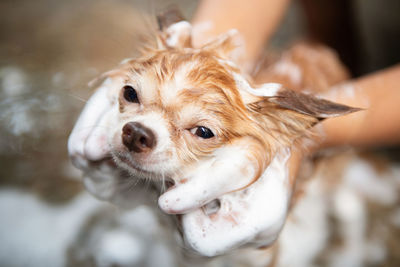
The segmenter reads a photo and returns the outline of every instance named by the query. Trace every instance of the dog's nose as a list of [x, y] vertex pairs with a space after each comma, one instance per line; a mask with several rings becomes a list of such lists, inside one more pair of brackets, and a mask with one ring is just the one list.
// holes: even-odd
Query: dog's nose
[[156, 140], [153, 132], [149, 129], [144, 126], [140, 123], [136, 122], [129, 122], [124, 125], [122, 132], [122, 141], [125, 146], [130, 150], [128, 151], [133, 151], [137, 153], [146, 152], [150, 151], [155, 145]]

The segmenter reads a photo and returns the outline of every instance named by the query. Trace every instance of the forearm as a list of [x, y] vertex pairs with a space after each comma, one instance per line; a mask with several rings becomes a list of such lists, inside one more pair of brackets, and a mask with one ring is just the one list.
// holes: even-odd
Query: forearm
[[245, 42], [245, 52], [242, 63], [246, 63], [249, 67], [258, 59], [264, 45], [274, 32], [283, 15], [290, 0], [252, 0], [245, 2], [241, 0], [202, 0], [194, 16], [193, 23], [196, 30], [192, 40], [196, 47], [207, 42], [210, 38], [214, 37], [231, 29], [237, 29]]
[[355, 113], [341, 117], [326, 120], [322, 124], [323, 137], [321, 147], [327, 147], [344, 145], [361, 146], [372, 146], [396, 144], [400, 143], [400, 64], [388, 69], [357, 79], [338, 87], [323, 95], [327, 99], [355, 107], [366, 109]]

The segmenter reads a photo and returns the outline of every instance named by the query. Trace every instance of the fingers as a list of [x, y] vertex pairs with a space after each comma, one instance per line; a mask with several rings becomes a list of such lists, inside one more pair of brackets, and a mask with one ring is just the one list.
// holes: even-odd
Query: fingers
[[68, 148], [69, 154], [74, 165], [78, 168], [85, 169], [87, 164], [86, 160], [90, 160], [94, 161], [103, 159], [108, 154], [109, 150], [107, 143], [106, 129], [99, 127], [99, 125], [105, 124], [105, 114], [110, 111], [112, 105], [107, 95], [109, 88], [105, 83], [92, 95], [85, 106], [76, 123], [69, 137], [68, 144]]
[[254, 181], [258, 166], [247, 156], [247, 150], [239, 149], [236, 146], [222, 149], [216, 153], [215, 158], [211, 159], [192, 170], [189, 174], [187, 179], [181, 179], [185, 182], [176, 182], [174, 187], [170, 188], [167, 192], [160, 196], [158, 203], [160, 208], [165, 212], [171, 214], [183, 214], [194, 210], [219, 197], [224, 194], [243, 188], [250, 184]]
[[132, 208], [141, 205], [153, 205], [158, 195], [156, 188], [151, 186], [138, 178], [117, 168], [113, 160], [109, 158], [98, 162], [91, 162], [90, 168], [89, 168], [84, 172], [83, 183], [87, 191], [96, 197], [101, 200], [108, 201], [120, 207]]
[[168, 191], [162, 195], [160, 197], [158, 201], [159, 207], [165, 212], [169, 214], [183, 214], [200, 207], [218, 196], [219, 196], [220, 190], [216, 190], [216, 187], [210, 187], [208, 181], [203, 181], [208, 178], [202, 177], [196, 177], [191, 179], [191, 180], [184, 184], [179, 184], [173, 187]]
[[[269, 245], [276, 239], [284, 223], [288, 207], [290, 192], [288, 185], [288, 169], [286, 163], [288, 157], [279, 156], [274, 159], [261, 177], [254, 183], [244, 190], [227, 194], [219, 198], [220, 204], [220, 209], [216, 212], [209, 212], [207, 208], [199, 209], [188, 213], [182, 216], [182, 225], [184, 238], [188, 245], [201, 254], [207, 256], [214, 256], [222, 254], [231, 249], [239, 247], [245, 244], [257, 247]], [[211, 207], [215, 211], [215, 206]]]
[[117, 189], [118, 183], [118, 173], [112, 161], [108, 160], [109, 161], [102, 161], [97, 163], [92, 163], [85, 171], [83, 179], [83, 183], [87, 191], [94, 195], [99, 199], [104, 200], [110, 200], [115, 194]]
[[98, 161], [103, 159], [107, 157], [111, 150], [109, 143], [109, 136], [112, 116], [115, 110], [111, 107], [108, 108], [98, 120], [97, 125], [92, 128], [92, 130], [88, 136], [84, 145], [84, 154], [87, 159], [91, 161]]

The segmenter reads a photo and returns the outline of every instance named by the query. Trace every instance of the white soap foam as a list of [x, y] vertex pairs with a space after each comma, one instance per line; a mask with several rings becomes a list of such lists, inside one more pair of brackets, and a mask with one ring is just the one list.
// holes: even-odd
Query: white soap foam
[[6, 67], [0, 69], [0, 79], [1, 83], [0, 83], [2, 91], [6, 97], [13, 97], [25, 94], [31, 91], [30, 84], [28, 81], [27, 75], [20, 68], [14, 67]]
[[159, 199], [159, 205], [162, 210], [168, 213], [185, 213], [198, 208], [226, 193], [245, 187], [253, 181], [256, 169], [253, 162], [248, 158], [247, 150], [240, 146], [231, 145], [233, 146], [226, 147], [219, 149], [214, 152], [214, 157], [206, 161], [204, 161], [195, 168], [186, 174], [184, 184], [177, 179], [174, 187], [162, 195]]
[[256, 96], [271, 97], [276, 96], [278, 92], [282, 87], [282, 85], [277, 83], [266, 83], [257, 88], [252, 88], [246, 80], [242, 75], [236, 73], [232, 73], [234, 77], [236, 84], [239, 89], [247, 91], [247, 92]]
[[361, 159], [355, 159], [349, 164], [344, 173], [344, 179], [349, 186], [363, 195], [369, 199], [375, 202], [386, 205], [392, 205], [397, 202], [399, 197], [397, 192], [399, 187], [394, 179], [390, 179], [396, 176], [394, 171], [389, 169], [387, 172], [378, 173], [371, 165], [371, 164]]
[[190, 23], [186, 21], [181, 21], [176, 23], [175, 23], [168, 27], [166, 31], [168, 35], [166, 42], [168, 46], [173, 47], [179, 46], [179, 44], [181, 41], [182, 37], [186, 36], [189, 37], [191, 33], [191, 28], [192, 28]]
[[[104, 81], [104, 82], [90, 98], [86, 104], [77, 121], [68, 139], [68, 150], [73, 162], [83, 163], [82, 160], [98, 160], [103, 159], [110, 149], [107, 142], [109, 129], [108, 126], [110, 119], [110, 114], [114, 112], [113, 107], [115, 108], [113, 104], [113, 99], [110, 99], [110, 92], [118, 85], [118, 81], [114, 81], [109, 78]], [[81, 158], [75, 160], [74, 158]]]
[[231, 249], [236, 248], [246, 243], [261, 246], [270, 244], [276, 239], [283, 224], [286, 216], [290, 194], [288, 186], [288, 174], [287, 161], [290, 154], [285, 151], [275, 156], [271, 163], [260, 178], [254, 184], [243, 190], [224, 195], [220, 198], [221, 206], [220, 210], [215, 214], [208, 216], [200, 209], [194, 211], [184, 215], [182, 218], [182, 224], [185, 241], [196, 251], [202, 255], [209, 256], [221, 255]]
[[50, 266], [54, 267], [66, 265], [66, 251], [76, 237], [80, 229], [94, 210], [100, 207], [101, 203], [86, 193], [83, 193], [66, 205], [51, 206], [44, 202], [34, 195], [21, 191], [9, 189], [2, 189], [0, 192], [0, 209], [2, 216], [0, 223], [0, 265], [5, 266]]
[[273, 72], [274, 70], [277, 74], [287, 76], [293, 84], [297, 85], [301, 85], [300, 84], [302, 80], [302, 72], [299, 66], [291, 61], [289, 58], [285, 58], [277, 62], [273, 67]]
[[342, 246], [330, 255], [331, 266], [362, 266], [364, 251], [366, 229], [367, 225], [366, 204], [357, 192], [349, 187], [343, 185], [334, 193], [333, 205], [335, 216], [340, 224], [339, 231], [339, 235], [343, 238], [343, 242]]
[[327, 242], [329, 234], [328, 217], [328, 202], [326, 196], [326, 192], [321, 184], [322, 176], [309, 182], [304, 190], [305, 194], [299, 200], [293, 208], [287, 221], [279, 237], [279, 249], [278, 266], [286, 266], [307, 267], [311, 266], [316, 256], [324, 249]]
[[83, 173], [83, 183], [87, 191], [97, 197], [98, 199], [110, 201], [118, 193], [118, 177], [119, 173], [116, 171], [115, 167], [111, 166], [106, 162], [98, 163], [96, 167], [90, 167], [86, 161], [87, 160], [81, 160], [84, 162], [78, 164], [86, 164], [85, 170], [86, 169], [88, 170]]
[[115, 229], [106, 232], [103, 234], [97, 244], [95, 249], [97, 253], [95, 255], [96, 266], [102, 267], [115, 266], [115, 265], [122, 266], [133, 266], [138, 263], [144, 258], [145, 254], [145, 247], [142, 240], [139, 239], [123, 230]]

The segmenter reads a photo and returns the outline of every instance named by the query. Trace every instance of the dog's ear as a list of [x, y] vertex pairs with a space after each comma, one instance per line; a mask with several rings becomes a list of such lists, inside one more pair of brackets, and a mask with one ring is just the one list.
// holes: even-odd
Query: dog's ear
[[[192, 27], [190, 23], [186, 21], [178, 8], [174, 7], [164, 12], [157, 14], [157, 21], [159, 29], [157, 40], [158, 48], [162, 49], [169, 48], [192, 48]], [[237, 30], [233, 29], [216, 37], [201, 47], [202, 50], [208, 51], [212, 51], [218, 55], [219, 57], [235, 61], [239, 58], [244, 51], [244, 49], [239, 49], [244, 47], [242, 38], [240, 36]]]
[[185, 20], [179, 9], [174, 7], [157, 15], [157, 21], [159, 29], [158, 40], [158, 48], [179, 48], [192, 47], [192, 43], [191, 39], [192, 29], [191, 24]]
[[324, 119], [349, 114], [362, 109], [352, 107], [322, 99], [315, 96], [294, 91], [285, 88], [278, 84], [272, 83], [265, 84], [256, 89], [248, 87], [245, 93], [241, 95], [247, 107], [259, 120], [264, 121], [265, 125], [275, 125], [271, 127], [279, 128], [280, 132], [284, 131], [287, 135], [296, 137], [305, 133], [308, 129]]
[[158, 13], [156, 17], [158, 26], [160, 31], [164, 31], [170, 26], [175, 23], [182, 21], [186, 20], [185, 19], [180, 11], [177, 7], [174, 6], [162, 12]]
[[273, 104], [281, 108], [286, 109], [321, 120], [332, 117], [341, 116], [361, 110], [361, 109], [352, 107], [327, 100], [308, 94], [294, 91], [283, 87], [279, 84], [273, 83], [267, 83], [256, 89], [250, 89], [246, 91], [252, 95], [250, 99], [251, 103], [246, 103], [250, 106], [262, 113], [269, 111], [264, 109], [272, 104]]
[[243, 48], [244, 46], [243, 41], [238, 31], [233, 29], [225, 33], [218, 36], [214, 39], [204, 45], [202, 49], [210, 51], [217, 53], [219, 57], [234, 61], [235, 63], [244, 51]]

